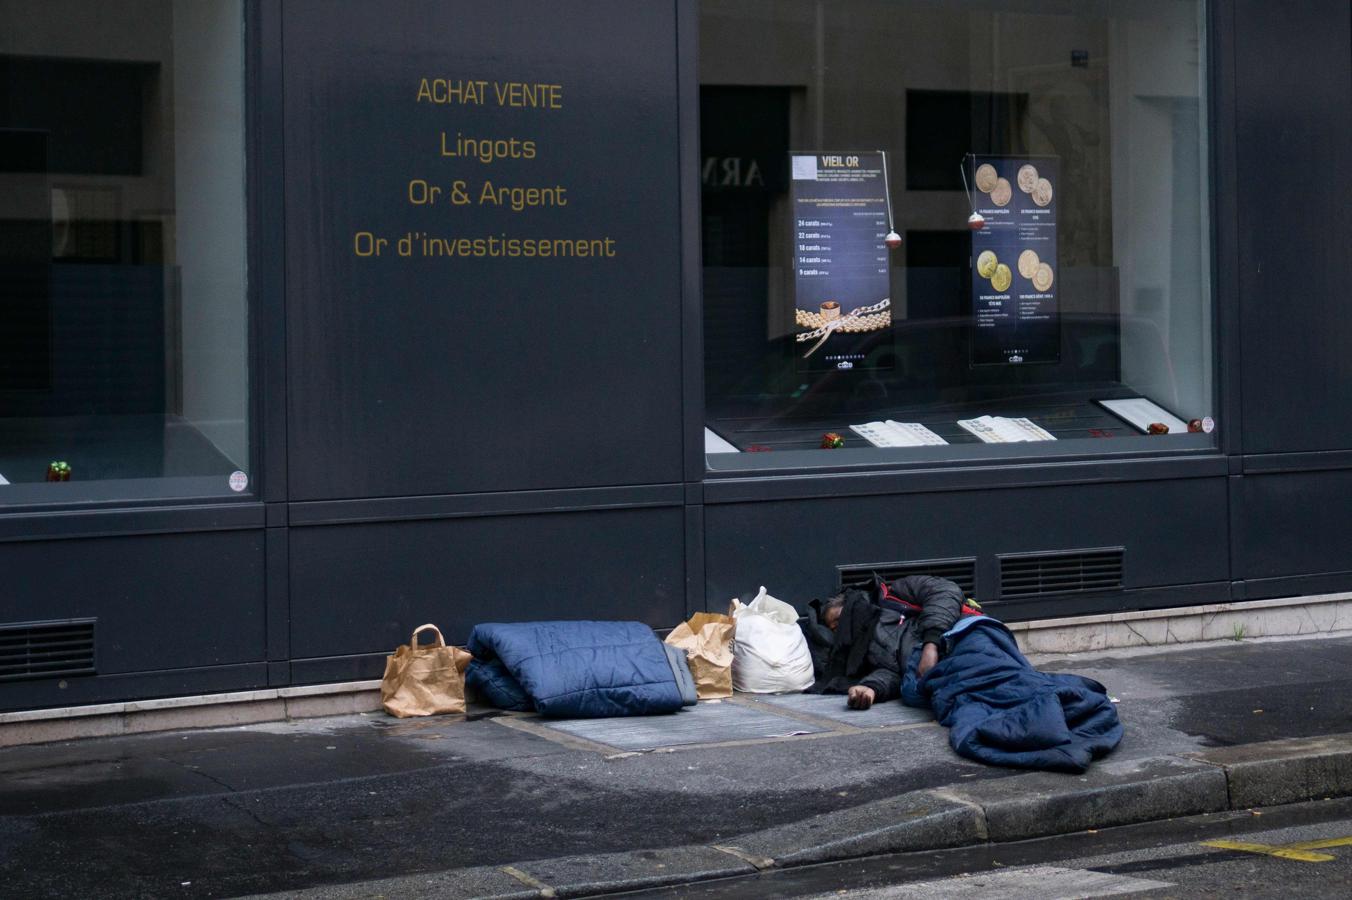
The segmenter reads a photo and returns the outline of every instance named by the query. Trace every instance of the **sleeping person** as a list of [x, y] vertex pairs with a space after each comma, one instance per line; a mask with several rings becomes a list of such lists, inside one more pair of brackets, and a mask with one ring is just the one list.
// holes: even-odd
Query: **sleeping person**
[[906, 705], [930, 709], [949, 733], [950, 744], [957, 754], [989, 764], [1082, 774], [1092, 761], [1112, 751], [1122, 739], [1123, 727], [1103, 685], [1081, 675], [1039, 672], [1025, 659], [1009, 629], [963, 601], [961, 589], [950, 580], [912, 575], [889, 583], [875, 578], [870, 590], [850, 589], [824, 602], [814, 600], [803, 628], [813, 653], [815, 681], [808, 692], [846, 694], [849, 707], [860, 710], [899, 696]]
[[915, 671], [920, 678], [940, 660], [940, 638], [966, 614], [978, 614], [975, 609], [965, 606], [961, 587], [947, 579], [917, 574], [886, 582], [876, 578], [868, 589], [850, 588], [825, 601], [813, 600], [807, 621], [802, 626], [812, 652], [816, 681], [806, 692], [846, 694], [849, 707], [860, 710], [899, 697], [903, 674], [916, 646], [921, 648]]

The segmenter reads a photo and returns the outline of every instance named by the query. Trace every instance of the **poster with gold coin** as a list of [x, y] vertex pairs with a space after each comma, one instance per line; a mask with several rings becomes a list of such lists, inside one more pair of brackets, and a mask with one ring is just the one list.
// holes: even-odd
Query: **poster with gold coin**
[[969, 155], [965, 163], [974, 189], [973, 206], [986, 223], [972, 234], [971, 267], [973, 334], [970, 359], [972, 365], [1016, 365], [1060, 362], [1060, 322], [1058, 298], [1057, 212], [1059, 181], [1059, 158], [1047, 157]]

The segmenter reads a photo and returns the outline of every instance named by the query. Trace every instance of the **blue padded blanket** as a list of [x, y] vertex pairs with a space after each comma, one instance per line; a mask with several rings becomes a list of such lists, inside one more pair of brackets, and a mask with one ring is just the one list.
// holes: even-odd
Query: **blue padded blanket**
[[989, 617], [966, 618], [943, 636], [944, 657], [920, 680], [914, 676], [921, 648], [914, 650], [903, 683], [903, 703], [932, 709], [939, 722], [950, 729], [949, 742], [957, 754], [989, 764], [1074, 773], [1084, 773], [1091, 761], [1112, 751], [1120, 741], [1124, 731], [1103, 685], [1078, 675], [1042, 673], [1034, 669], [1018, 649], [1014, 637], [1002, 623]]
[[[638, 622], [557, 621], [477, 625], [469, 636], [467, 648], [474, 658], [466, 672], [466, 683], [486, 701], [501, 708], [521, 710], [533, 709], [549, 717], [605, 717], [670, 713], [693, 701], [693, 681], [684, 696], [668, 652], [651, 628]], [[683, 651], [678, 665], [685, 665]]]

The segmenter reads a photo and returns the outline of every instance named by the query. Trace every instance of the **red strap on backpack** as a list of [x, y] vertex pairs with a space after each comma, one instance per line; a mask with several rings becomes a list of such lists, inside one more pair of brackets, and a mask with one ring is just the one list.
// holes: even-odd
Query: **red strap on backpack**
[[[885, 582], [880, 582], [882, 590], [881, 599], [891, 602], [912, 612], [921, 612], [923, 607], [900, 597], [890, 591], [890, 586]], [[983, 616], [984, 612], [978, 608], [971, 606], [964, 602], [961, 607], [961, 614], [966, 615]]]

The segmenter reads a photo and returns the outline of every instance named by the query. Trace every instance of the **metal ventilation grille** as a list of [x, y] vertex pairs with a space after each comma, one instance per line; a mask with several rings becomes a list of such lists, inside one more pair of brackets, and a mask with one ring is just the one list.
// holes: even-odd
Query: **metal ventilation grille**
[[1004, 556], [999, 557], [1000, 569], [1001, 597], [1006, 599], [1020, 597], [1112, 590], [1122, 588], [1124, 549], [1120, 548], [1101, 549]]
[[95, 673], [94, 619], [0, 625], [0, 682], [4, 682]]
[[885, 563], [874, 565], [855, 565], [839, 567], [840, 588], [868, 585], [875, 574], [887, 581], [910, 575], [926, 575], [949, 579], [956, 583], [967, 597], [975, 597], [975, 558], [950, 559]]

